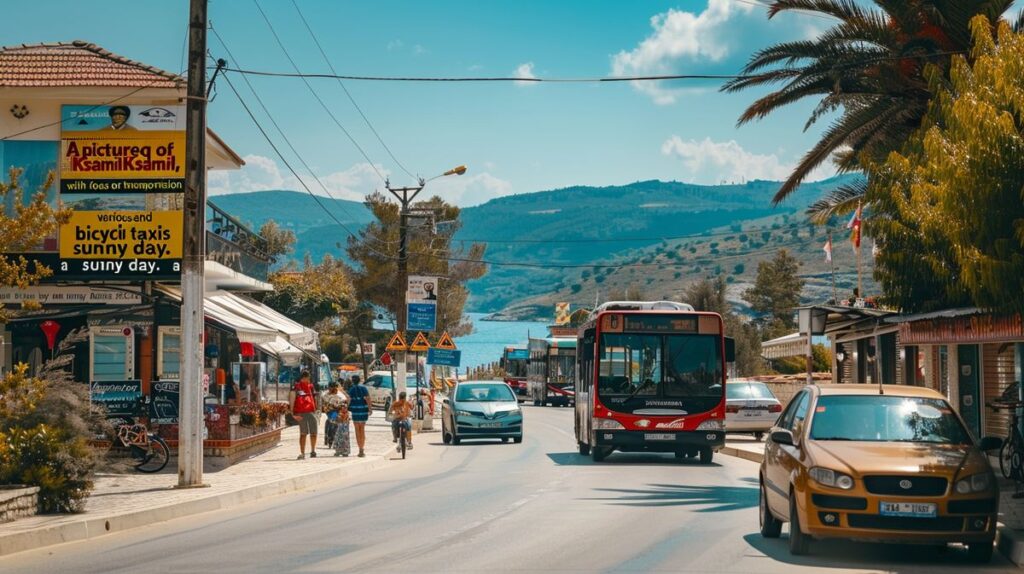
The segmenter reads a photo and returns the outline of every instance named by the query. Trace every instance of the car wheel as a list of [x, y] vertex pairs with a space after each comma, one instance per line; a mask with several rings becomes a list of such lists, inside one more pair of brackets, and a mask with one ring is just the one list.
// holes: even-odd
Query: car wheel
[[600, 447], [591, 447], [590, 452], [591, 457], [594, 462], [602, 462], [606, 457], [609, 453], [608, 449]]
[[451, 443], [454, 445], [459, 445], [461, 442], [461, 438], [458, 437], [454, 435], [454, 432], [451, 437]]
[[782, 522], [775, 517], [768, 506], [765, 486], [762, 484], [760, 488], [759, 503], [759, 511], [760, 533], [765, 538], [777, 538], [781, 535]]
[[442, 423], [442, 439], [444, 444], [451, 444], [452, 440], [452, 435], [448, 431], [444, 423]]
[[764, 432], [755, 432], [754, 435], [755, 440], [759, 442], [762, 441], [762, 440], [764, 436]]
[[591, 449], [589, 445], [578, 441], [578, 451], [580, 455], [585, 456], [589, 456]]
[[989, 563], [991, 560], [993, 552], [993, 541], [986, 541], [988, 542], [969, 543], [967, 546], [969, 560], [974, 563]]
[[789, 549], [791, 555], [800, 556], [807, 555], [809, 552], [810, 538], [801, 531], [795, 495], [791, 490], [790, 495], [790, 526]]
[[522, 435], [518, 435], [520, 436], [513, 437], [513, 442], [516, 444], [521, 444], [523, 440], [523, 439]]
[[714, 452], [711, 447], [703, 447], [699, 449], [700, 461], [701, 464], [708, 465], [712, 463], [714, 455]]

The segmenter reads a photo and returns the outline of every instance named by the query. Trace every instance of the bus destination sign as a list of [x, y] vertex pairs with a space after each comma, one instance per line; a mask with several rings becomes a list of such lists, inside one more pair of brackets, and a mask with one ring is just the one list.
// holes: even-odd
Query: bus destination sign
[[656, 315], [628, 315], [623, 316], [624, 324], [622, 329], [626, 332], [653, 332], [676, 333], [696, 333], [698, 329], [698, 316], [681, 317], [677, 315], [668, 316]]

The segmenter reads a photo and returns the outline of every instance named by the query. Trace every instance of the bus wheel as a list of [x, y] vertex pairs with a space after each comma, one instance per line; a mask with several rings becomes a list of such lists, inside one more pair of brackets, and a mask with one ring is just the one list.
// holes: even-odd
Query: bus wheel
[[590, 447], [590, 453], [591, 457], [594, 462], [602, 462], [605, 458], [610, 453], [609, 449], [598, 447]]
[[714, 453], [711, 447], [704, 447], [700, 449], [700, 463], [707, 465], [712, 463]]
[[686, 450], [676, 450], [674, 454], [676, 459], [683, 459], [687, 458], [688, 454]]
[[578, 441], [578, 446], [579, 454], [585, 456], [589, 455], [591, 451], [590, 445]]

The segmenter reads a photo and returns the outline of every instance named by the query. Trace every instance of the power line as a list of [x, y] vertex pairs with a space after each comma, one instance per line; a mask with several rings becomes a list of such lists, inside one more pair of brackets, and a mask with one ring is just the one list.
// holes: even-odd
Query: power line
[[[305, 160], [303, 156], [297, 150], [267, 107], [257, 91], [247, 77], [243, 76], [243, 79], [249, 88], [261, 108], [286, 144], [299, 161], [306, 169], [312, 178], [316, 181], [327, 196], [334, 201], [335, 207], [341, 210], [344, 216], [351, 220], [356, 220], [342, 206]], [[237, 62], [232, 52], [224, 40], [215, 27], [211, 23], [210, 29], [213, 33], [231, 59]]]
[[392, 76], [364, 76], [298, 72], [294, 73], [251, 70], [235, 68], [226, 68], [222, 70], [241, 74], [261, 76], [312, 79], [331, 79], [365, 81], [404, 82], [513, 82], [546, 83], [606, 83], [640, 81], [681, 80], [723, 80], [744, 79], [751, 76], [739, 75], [701, 74], [684, 74], [629, 76], [561, 78], [483, 77], [414, 77]]
[[[387, 180], [381, 173], [365, 151], [345, 127], [341, 123], [316, 92], [306, 78], [302, 77], [304, 83], [314, 97], [331, 118], [338, 127], [356, 148], [377, 175], [383, 181]], [[258, 0], [253, 0], [254, 4], [266, 23], [276, 41], [295, 71], [297, 75], [301, 77], [302, 73], [295, 61], [291, 56], [275, 29], [269, 18], [263, 10]]]
[[[417, 177], [407, 169], [397, 158], [390, 148], [384, 141], [349, 91], [340, 77], [337, 82], [368, 127], [391, 158], [409, 177], [415, 180]], [[328, 67], [332, 73], [337, 74], [337, 73], [326, 53], [313, 30], [305, 18], [296, 1], [292, 0], [292, 4], [321, 54]]]

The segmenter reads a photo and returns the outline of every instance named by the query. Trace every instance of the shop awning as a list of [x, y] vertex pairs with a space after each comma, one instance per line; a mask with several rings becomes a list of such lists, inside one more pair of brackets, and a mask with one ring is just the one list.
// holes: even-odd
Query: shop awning
[[[258, 344], [274, 342], [280, 336], [279, 332], [249, 318], [244, 312], [240, 312], [223, 303], [223, 297], [217, 297], [228, 293], [215, 291], [204, 293], [204, 314], [206, 319], [214, 322], [235, 332], [240, 342]], [[157, 288], [178, 302], [182, 300], [180, 288], [161, 285]]]
[[273, 342], [263, 343], [257, 345], [264, 351], [279, 358], [282, 363], [286, 366], [298, 366], [303, 355], [303, 351], [291, 344], [280, 335]]
[[273, 309], [255, 300], [232, 293], [228, 293], [231, 307], [247, 314], [256, 320], [285, 334], [290, 343], [304, 351], [313, 352], [318, 351], [318, 334], [313, 330], [304, 326]]
[[761, 343], [761, 356], [767, 359], [779, 359], [789, 357], [806, 355], [807, 345], [807, 337], [797, 332]]

